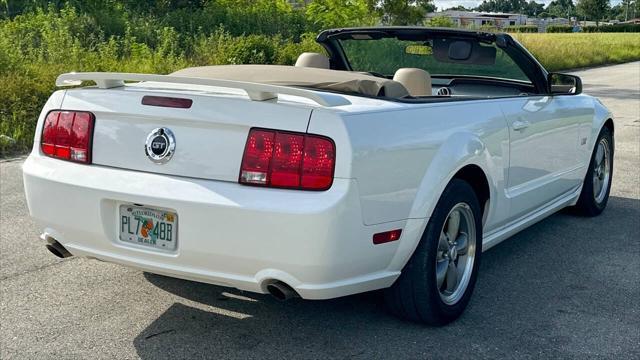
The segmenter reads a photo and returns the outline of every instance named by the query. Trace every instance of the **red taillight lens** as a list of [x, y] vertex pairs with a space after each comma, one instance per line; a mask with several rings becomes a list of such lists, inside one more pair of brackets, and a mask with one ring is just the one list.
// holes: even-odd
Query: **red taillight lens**
[[301, 186], [304, 188], [314, 188], [321, 189], [330, 187], [332, 182], [335, 162], [335, 147], [333, 142], [324, 137], [307, 136], [304, 147], [304, 159], [302, 169]]
[[276, 187], [300, 187], [300, 169], [303, 157], [304, 143], [304, 135], [289, 133], [276, 133], [274, 151], [272, 158], [270, 177], [270, 185]]
[[248, 137], [242, 162], [239, 182], [244, 184], [259, 185], [272, 187], [289, 188], [308, 190], [326, 190], [332, 185], [335, 162], [335, 145], [329, 138], [309, 134], [260, 129], [251, 129]]
[[53, 157], [87, 164], [91, 162], [91, 141], [94, 119], [94, 115], [88, 112], [66, 111], [52, 111], [47, 116], [44, 123], [41, 140], [41, 149], [44, 154]]

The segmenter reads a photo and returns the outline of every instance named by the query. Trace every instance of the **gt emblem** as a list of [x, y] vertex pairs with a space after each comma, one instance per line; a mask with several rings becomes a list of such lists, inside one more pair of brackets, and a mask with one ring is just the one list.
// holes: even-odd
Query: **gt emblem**
[[145, 147], [145, 152], [148, 158], [155, 163], [162, 164], [170, 160], [175, 151], [175, 138], [172, 132], [167, 128], [155, 128], [147, 137]]

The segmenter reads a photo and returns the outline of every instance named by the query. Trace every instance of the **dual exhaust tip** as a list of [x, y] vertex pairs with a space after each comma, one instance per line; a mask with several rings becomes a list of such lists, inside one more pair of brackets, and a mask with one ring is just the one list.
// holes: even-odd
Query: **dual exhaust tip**
[[67, 258], [73, 256], [67, 249], [51, 236], [44, 234], [40, 237], [47, 242], [46, 247], [51, 253], [60, 258]]
[[[268, 293], [278, 300], [281, 301], [285, 301], [299, 296], [293, 288], [285, 283], [280, 281], [275, 281], [266, 286]], [[46, 247], [51, 253], [60, 258], [67, 258], [73, 256], [63, 245], [53, 238], [45, 234], [44, 233], [41, 237], [47, 242]]]

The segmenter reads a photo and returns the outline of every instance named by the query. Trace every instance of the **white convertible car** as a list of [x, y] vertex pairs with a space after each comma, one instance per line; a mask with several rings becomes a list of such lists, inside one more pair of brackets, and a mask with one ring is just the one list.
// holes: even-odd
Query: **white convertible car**
[[588, 216], [598, 215], [606, 207], [611, 184], [614, 146], [612, 114], [596, 99], [583, 93], [579, 77], [548, 72], [526, 50], [507, 34], [427, 28], [380, 27], [327, 30], [317, 37], [327, 54], [302, 53], [295, 66], [249, 65], [208, 66], [183, 69], [169, 75], [114, 73], [68, 73], [56, 79], [59, 87], [93, 81], [95, 85], [56, 91], [44, 106], [38, 122], [33, 150], [23, 166], [25, 188], [30, 212], [42, 228], [47, 248], [59, 257], [84, 256], [135, 267], [145, 271], [287, 298], [328, 299], [382, 288], [392, 313], [410, 320], [437, 325], [445, 324], [460, 316], [469, 301], [477, 278], [481, 252], [568, 205]]

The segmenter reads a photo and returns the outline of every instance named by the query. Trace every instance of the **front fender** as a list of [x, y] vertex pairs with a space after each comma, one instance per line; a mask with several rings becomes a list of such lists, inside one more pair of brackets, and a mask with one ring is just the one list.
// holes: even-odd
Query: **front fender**
[[[590, 134], [588, 144], [588, 149], [593, 150], [595, 146], [596, 141], [599, 134], [606, 121], [610, 119], [613, 121], [613, 115], [609, 109], [597, 98], [593, 98], [594, 102], [594, 116], [591, 128], [590, 129]], [[591, 151], [589, 151], [589, 156], [591, 155]]]

